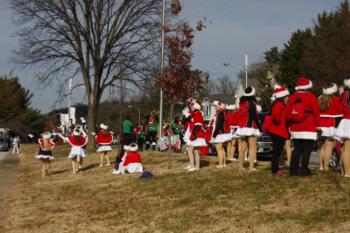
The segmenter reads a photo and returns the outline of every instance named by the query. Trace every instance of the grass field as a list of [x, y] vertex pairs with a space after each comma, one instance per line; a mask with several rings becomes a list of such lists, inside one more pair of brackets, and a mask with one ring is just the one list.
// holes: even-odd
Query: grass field
[[204, 167], [201, 171], [187, 174], [182, 171], [187, 161], [185, 155], [173, 154], [173, 170], [167, 170], [167, 154], [153, 153], [143, 153], [144, 166], [155, 175], [153, 179], [138, 181], [139, 174], [120, 176], [112, 176], [111, 168], [97, 168], [98, 155], [91, 153], [85, 163], [86, 170], [76, 175], [71, 174], [70, 160], [65, 159], [69, 149], [64, 146], [57, 148], [54, 153], [58, 159], [53, 165], [50, 176], [41, 180], [40, 163], [33, 158], [38, 146], [26, 145], [23, 149], [17, 183], [6, 196], [6, 207], [7, 215], [0, 228], [0, 232], [119, 232], [267, 232], [350, 232], [350, 180], [346, 180], [336, 173], [318, 173], [310, 178], [288, 177], [276, 178], [271, 176], [268, 165], [258, 166], [258, 172], [251, 174], [238, 174], [236, 163], [229, 164], [227, 168], [219, 170], [215, 168], [215, 157], [203, 158], [202, 163]]

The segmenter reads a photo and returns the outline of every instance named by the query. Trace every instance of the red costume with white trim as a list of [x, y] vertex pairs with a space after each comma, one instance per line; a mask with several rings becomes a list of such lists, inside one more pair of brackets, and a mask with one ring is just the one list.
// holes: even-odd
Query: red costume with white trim
[[337, 129], [336, 130], [335, 135], [337, 138], [344, 139], [350, 139], [350, 90], [348, 86], [344, 91], [341, 98], [341, 102], [343, 113], [343, 118], [340, 123]]
[[100, 145], [110, 145], [113, 141], [113, 137], [111, 133], [106, 131], [105, 134], [101, 129], [98, 134], [96, 138], [96, 143]]
[[226, 121], [225, 117], [227, 114], [222, 110], [218, 110], [214, 118], [212, 119], [210, 127], [210, 131], [212, 132], [211, 137], [211, 143], [223, 143], [231, 140], [232, 138], [231, 131], [229, 125], [230, 124]]
[[327, 137], [333, 137], [335, 133], [335, 128], [337, 128], [336, 120], [342, 117], [343, 117], [342, 107], [341, 104], [340, 97], [335, 95], [334, 95], [329, 106], [326, 110], [326, 111], [320, 113], [320, 123], [319, 128], [320, 128], [322, 132], [322, 136]]
[[142, 163], [140, 154], [136, 151], [129, 151], [127, 152], [126, 152], [125, 156], [126, 156], [125, 160], [123, 164], [123, 166], [127, 166], [132, 163]]
[[189, 141], [191, 142], [187, 143], [191, 146], [198, 147], [205, 146], [207, 145], [205, 139], [206, 134], [204, 130], [204, 125], [205, 125], [203, 116], [201, 111], [197, 110], [196, 110], [192, 112], [191, 111], [192, 121], [190, 125], [190, 133], [191, 133]]
[[298, 123], [289, 122], [290, 124], [289, 130], [293, 139], [302, 139], [317, 140], [317, 127], [319, 127], [320, 121], [320, 112], [318, 102], [318, 100], [316, 96], [310, 92], [306, 91], [298, 91], [290, 96], [287, 107], [287, 119], [293, 118], [292, 117], [290, 114], [293, 104], [298, 100], [300, 100], [304, 108], [305, 118], [302, 122]]
[[290, 138], [286, 122], [286, 105], [282, 102], [284, 101], [277, 101], [273, 106], [271, 111], [271, 115], [272, 119], [271, 124], [268, 131], [273, 134], [277, 135], [286, 139]]
[[[71, 146], [82, 147], [86, 145], [88, 141], [86, 136], [85, 135], [75, 136], [72, 135], [67, 138], [69, 143]], [[80, 139], [80, 140], [76, 138], [79, 137]]]

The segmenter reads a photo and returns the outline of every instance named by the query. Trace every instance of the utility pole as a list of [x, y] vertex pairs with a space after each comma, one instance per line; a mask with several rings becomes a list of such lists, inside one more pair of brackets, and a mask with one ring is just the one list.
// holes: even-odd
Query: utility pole
[[248, 85], [248, 54], [245, 54], [245, 70], [244, 68], [245, 72], [245, 86], [247, 89]]
[[69, 82], [69, 87], [68, 85], [69, 90], [68, 105], [68, 126], [71, 126], [72, 123], [71, 118], [71, 107], [72, 91], [72, 85], [73, 79], [74, 78], [70, 77]]
[[[163, 0], [163, 8], [162, 23], [161, 42], [161, 73], [163, 76], [164, 68], [164, 49], [165, 31], [165, 16], [166, 4], [166, 0]], [[160, 100], [159, 119], [159, 140], [160, 140], [162, 136], [163, 120], [163, 91], [161, 88], [160, 93]]]

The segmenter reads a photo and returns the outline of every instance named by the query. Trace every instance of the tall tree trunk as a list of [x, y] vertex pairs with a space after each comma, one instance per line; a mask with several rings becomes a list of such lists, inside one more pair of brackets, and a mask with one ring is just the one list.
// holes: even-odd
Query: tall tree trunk
[[95, 149], [95, 142], [94, 137], [91, 133], [96, 131], [97, 116], [99, 107], [99, 98], [97, 94], [93, 92], [91, 92], [89, 97], [88, 106], [88, 134], [89, 138], [88, 149], [91, 150]]

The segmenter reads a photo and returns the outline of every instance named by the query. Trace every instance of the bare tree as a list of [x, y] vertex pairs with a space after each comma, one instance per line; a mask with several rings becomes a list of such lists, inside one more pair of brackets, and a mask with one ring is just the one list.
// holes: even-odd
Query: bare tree
[[18, 32], [21, 44], [20, 48], [17, 52], [16, 61], [22, 64], [38, 67], [40, 71], [38, 77], [43, 82], [50, 82], [54, 77], [67, 80], [72, 75], [81, 81], [75, 86], [84, 86], [86, 91], [88, 106], [88, 129], [94, 132], [101, 98], [105, 90], [111, 87], [118, 86], [118, 81], [140, 85], [145, 77], [148, 69], [144, 66], [157, 56], [159, 43], [158, 39], [161, 29], [160, 23], [161, 7], [161, 1], [155, 0], [139, 1], [135, 0], [11, 0], [11, 6], [15, 15], [15, 21], [21, 28]]
[[213, 93], [227, 95], [234, 95], [236, 89], [237, 83], [234, 79], [229, 77], [230, 76], [225, 75], [225, 76], [215, 79], [211, 79], [210, 82], [210, 93]]

